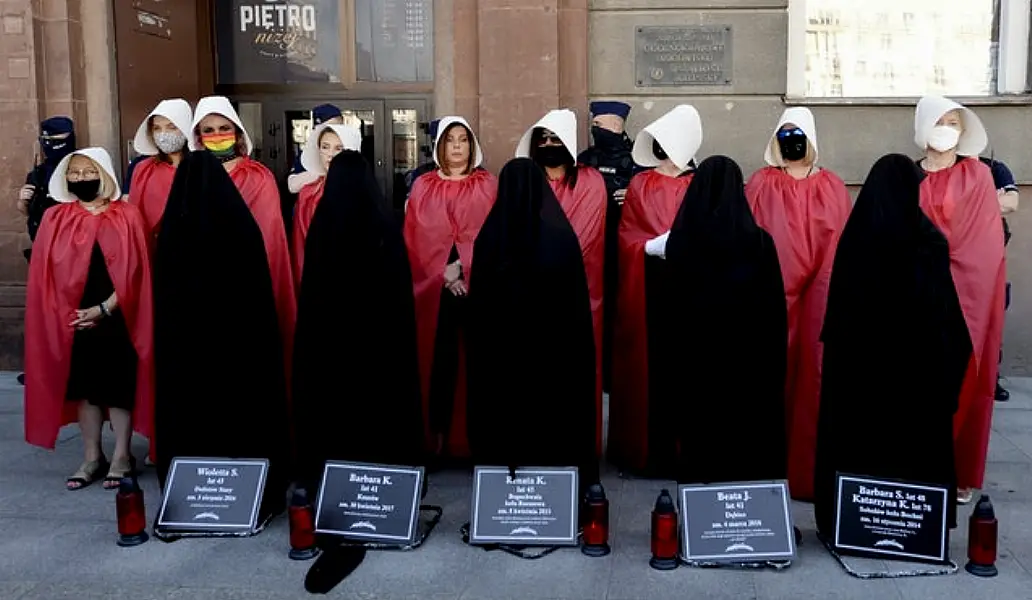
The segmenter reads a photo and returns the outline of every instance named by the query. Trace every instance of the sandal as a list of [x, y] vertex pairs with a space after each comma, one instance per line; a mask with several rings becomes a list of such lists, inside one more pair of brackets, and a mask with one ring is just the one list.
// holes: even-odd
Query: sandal
[[94, 482], [100, 479], [100, 475], [108, 466], [106, 459], [102, 458], [92, 461], [84, 461], [74, 474], [66, 479], [66, 489], [69, 491], [77, 491], [89, 486]]
[[122, 479], [125, 477], [134, 475], [135, 471], [135, 460], [131, 455], [128, 459], [119, 461], [113, 461], [109, 468], [103, 483], [104, 489], [111, 490], [118, 488]]

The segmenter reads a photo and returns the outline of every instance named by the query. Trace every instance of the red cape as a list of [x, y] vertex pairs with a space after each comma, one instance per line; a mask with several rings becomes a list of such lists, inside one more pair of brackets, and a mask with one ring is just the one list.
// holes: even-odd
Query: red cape
[[618, 235], [619, 276], [613, 346], [613, 388], [610, 398], [608, 452], [611, 460], [622, 469], [640, 472], [648, 467], [649, 429], [648, 362], [648, 331], [646, 321], [645, 242], [670, 230], [693, 175], [673, 178], [651, 170], [633, 176], [626, 192]]
[[603, 315], [603, 268], [605, 255], [604, 240], [607, 193], [603, 177], [597, 170], [579, 164], [577, 186], [572, 190], [560, 180], [549, 182], [580, 242], [589, 290], [595, 338], [596, 360], [596, 396], [597, 400], [596, 421], [596, 452], [601, 456], [602, 448], [602, 337]]
[[129, 202], [138, 208], [147, 227], [148, 239], [152, 245], [157, 234], [158, 228], [165, 209], [176, 170], [171, 164], [162, 161], [156, 157], [151, 157], [140, 162], [134, 167], [132, 182], [130, 189]]
[[261, 163], [245, 156], [229, 174], [249, 208], [263, 234], [279, 321], [284, 353], [284, 360], [289, 390], [289, 381], [296, 316], [296, 302], [290, 255], [283, 220], [278, 188], [272, 173]]
[[101, 214], [93, 216], [76, 202], [63, 204], [46, 211], [33, 250], [29, 271], [25, 319], [25, 371], [25, 438], [32, 445], [53, 449], [61, 426], [78, 421], [76, 404], [65, 401], [71, 366], [74, 331], [68, 324], [74, 319], [85, 288], [94, 242], [102, 249], [127, 327], [138, 356], [137, 386], [133, 419], [134, 430], [153, 440], [153, 313], [151, 277], [146, 226], [137, 208], [116, 200]]
[[317, 180], [306, 185], [300, 190], [294, 212], [291, 241], [293, 251], [292, 256], [292, 267], [295, 284], [295, 291], [299, 294], [304, 261], [304, 252], [307, 233], [316, 209], [323, 193], [326, 179], [324, 175]]
[[1006, 271], [1003, 233], [996, 191], [989, 168], [975, 158], [967, 158], [948, 169], [928, 174], [921, 186], [921, 206], [925, 213], [947, 238], [950, 250], [952, 274], [973, 347], [972, 358], [966, 374], [954, 420], [957, 489], [982, 488], [990, 433], [999, 355], [1003, 332]]
[[[473, 243], [496, 198], [497, 178], [485, 170], [478, 170], [461, 181], [443, 180], [435, 170], [417, 179], [410, 194], [405, 216], [404, 234], [412, 275], [416, 315], [418, 347], [425, 434], [429, 443], [435, 439], [429, 422], [429, 393], [441, 292], [444, 284], [443, 275], [452, 246], [456, 247], [463, 267], [464, 279], [469, 282], [472, 262]], [[449, 437], [444, 450], [451, 457], [465, 457], [470, 454], [466, 432], [466, 392], [464, 346], [460, 337], [456, 392]]]
[[747, 183], [746, 194], [757, 224], [771, 234], [775, 242], [785, 287], [789, 334], [786, 382], [786, 419], [788, 450], [788, 474], [792, 497], [804, 500], [812, 499], [814, 492], [814, 473], [823, 347], [820, 340], [835, 249], [850, 212], [852, 204], [847, 188], [839, 177], [825, 169], [804, 180], [796, 180], [776, 167], [766, 167], [755, 173]]

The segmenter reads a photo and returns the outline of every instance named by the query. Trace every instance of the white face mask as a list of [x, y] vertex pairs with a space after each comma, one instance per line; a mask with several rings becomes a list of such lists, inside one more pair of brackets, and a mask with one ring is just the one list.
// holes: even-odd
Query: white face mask
[[153, 135], [155, 145], [165, 154], [169, 154], [181, 151], [186, 143], [186, 138], [181, 132], [175, 131], [168, 131], [166, 132], [160, 132]]
[[928, 135], [927, 146], [939, 152], [945, 152], [957, 147], [961, 133], [958, 130], [948, 126], [935, 126]]

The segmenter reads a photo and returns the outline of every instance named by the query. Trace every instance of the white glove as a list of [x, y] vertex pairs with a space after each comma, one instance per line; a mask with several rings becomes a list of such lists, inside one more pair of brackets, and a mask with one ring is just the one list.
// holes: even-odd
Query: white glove
[[665, 252], [667, 241], [670, 233], [668, 230], [667, 232], [646, 242], [645, 249], [646, 254], [650, 256], [654, 256], [665, 259]]
[[320, 175], [307, 171], [305, 171], [300, 173], [289, 175], [287, 180], [289, 192], [296, 195], [305, 186], [319, 179]]

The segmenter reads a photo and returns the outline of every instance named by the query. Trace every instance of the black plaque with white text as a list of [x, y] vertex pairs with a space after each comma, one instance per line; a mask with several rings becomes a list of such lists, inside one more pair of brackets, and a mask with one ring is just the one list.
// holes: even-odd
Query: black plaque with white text
[[898, 560], [943, 563], [948, 561], [949, 529], [946, 519], [949, 494], [945, 487], [875, 479], [857, 476], [838, 474], [837, 480], [834, 550], [842, 553]]
[[742, 563], [793, 560], [796, 552], [787, 482], [732, 482], [708, 485], [679, 485], [679, 499], [682, 523], [682, 555], [685, 561], [728, 563]]
[[157, 526], [166, 530], [196, 533], [245, 533], [256, 530], [259, 509], [264, 491], [269, 463], [264, 459], [178, 458], [172, 460], [158, 517]]
[[578, 534], [578, 472], [575, 467], [561, 468], [518, 468], [513, 479], [508, 468], [498, 467], [475, 467], [469, 543], [473, 545], [503, 543], [519, 545], [550, 546], [576, 545]]
[[334, 461], [326, 461], [316, 507], [315, 526], [316, 533], [332, 534], [365, 542], [378, 542], [403, 545], [414, 543], [418, 533], [419, 502], [424, 474], [424, 468]]

